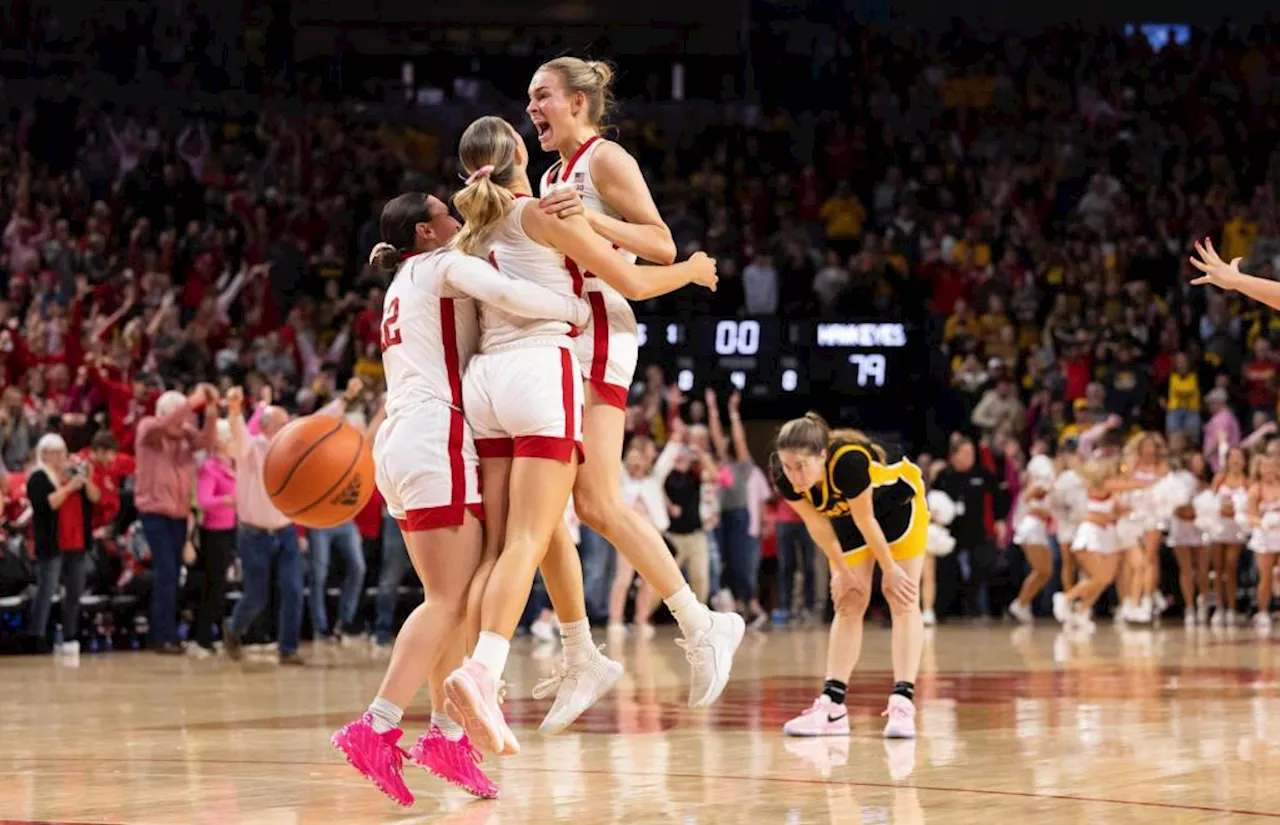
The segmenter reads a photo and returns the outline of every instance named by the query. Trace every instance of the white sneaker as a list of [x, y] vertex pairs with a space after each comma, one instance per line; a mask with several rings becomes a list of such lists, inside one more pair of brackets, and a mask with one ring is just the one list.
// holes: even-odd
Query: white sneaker
[[73, 656], [78, 656], [80, 652], [80, 644], [78, 640], [72, 640], [60, 643], [57, 647], [57, 652], [62, 655]]
[[554, 642], [557, 638], [557, 633], [551, 622], [538, 619], [532, 623], [530, 630], [532, 635], [537, 639], [544, 642]]
[[1152, 597], [1153, 617], [1157, 617], [1163, 614], [1172, 603], [1162, 592], [1157, 590]]
[[1225, 627], [1236, 627], [1239, 623], [1239, 618], [1237, 612], [1233, 609], [1227, 609], [1225, 615]]
[[1222, 628], [1226, 626], [1226, 616], [1228, 611], [1218, 607], [1214, 612], [1210, 621], [1210, 625], [1215, 628]]
[[745, 621], [738, 613], [711, 612], [711, 626], [683, 639], [677, 639], [675, 643], [686, 651], [686, 657], [692, 668], [689, 707], [707, 707], [717, 700], [726, 686], [732, 667], [734, 655], [745, 634]]
[[1009, 614], [1022, 624], [1026, 625], [1034, 623], [1034, 616], [1030, 608], [1015, 600], [1010, 605], [1008, 609]]
[[538, 729], [545, 735], [554, 735], [566, 729], [583, 713], [614, 688], [623, 674], [623, 665], [604, 656], [602, 644], [586, 660], [573, 664], [568, 664], [563, 661], [557, 665], [552, 675], [535, 686], [533, 693], [534, 699], [545, 699], [554, 693], [555, 701]]
[[1052, 607], [1054, 618], [1061, 623], [1065, 624], [1069, 623], [1071, 616], [1070, 604], [1065, 592], [1058, 591], [1054, 593], [1052, 597]]
[[935, 627], [937, 623], [936, 613], [932, 610], [926, 610], [922, 612], [922, 622], [924, 627]]
[[1197, 625], [1197, 617], [1194, 611], [1188, 610], [1184, 615], [1184, 626], [1187, 628], [1195, 628]]
[[1270, 615], [1265, 612], [1258, 612], [1254, 618], [1254, 625], [1257, 630], [1262, 633], [1269, 633], [1272, 626], [1272, 621]]
[[890, 698], [886, 709], [881, 715], [889, 717], [882, 735], [887, 739], [914, 739], [916, 735], [914, 719], [915, 713], [914, 703], [905, 697], [894, 693]]

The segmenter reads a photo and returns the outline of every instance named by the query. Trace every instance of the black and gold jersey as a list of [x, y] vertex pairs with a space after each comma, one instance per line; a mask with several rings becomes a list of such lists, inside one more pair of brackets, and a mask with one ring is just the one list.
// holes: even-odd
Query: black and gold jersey
[[871, 487], [874, 512], [887, 541], [891, 544], [905, 536], [912, 526], [915, 508], [924, 506], [924, 484], [920, 469], [906, 458], [891, 464], [881, 463], [865, 445], [835, 441], [829, 448], [824, 478], [808, 490], [796, 491], [786, 478], [775, 455], [771, 470], [777, 487], [783, 497], [792, 501], [806, 500], [830, 520], [844, 552], [848, 553], [864, 549], [866, 542], [850, 515], [849, 502]]

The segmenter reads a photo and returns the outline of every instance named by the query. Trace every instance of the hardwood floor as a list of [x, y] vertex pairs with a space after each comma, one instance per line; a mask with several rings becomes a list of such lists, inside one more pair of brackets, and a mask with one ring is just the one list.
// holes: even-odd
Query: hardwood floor
[[[621, 686], [561, 737], [543, 738], [535, 730], [549, 704], [528, 698], [559, 652], [519, 640], [513, 649], [507, 715], [524, 749], [519, 757], [486, 763], [503, 796], [493, 803], [476, 802], [409, 764], [405, 775], [418, 800], [414, 808], [398, 809], [354, 771], [328, 745], [329, 734], [368, 705], [386, 663], [367, 648], [304, 647], [308, 668], [280, 669], [268, 653], [249, 661], [171, 659], [144, 653], [82, 654], [77, 665], [47, 657], [1, 659], [0, 823], [88, 823], [258, 825], [397, 823], [505, 824], [514, 823], [831, 823], [1217, 823], [1280, 819], [1280, 689], [1277, 641], [1249, 631], [1170, 628], [1122, 633], [1106, 623], [1093, 638], [1069, 640], [1048, 624], [1017, 631], [1002, 625], [944, 627], [931, 634], [918, 691], [920, 739], [890, 744], [880, 738], [881, 713], [890, 684], [887, 629], [870, 628], [861, 667], [850, 686], [851, 738], [817, 740], [787, 739], [780, 724], [809, 704], [820, 689], [826, 629], [781, 631], [747, 638], [721, 703], [705, 712], [687, 708], [687, 664], [668, 634], [607, 649], [628, 667]], [[411, 709], [405, 736], [417, 736], [430, 713], [425, 704]]]

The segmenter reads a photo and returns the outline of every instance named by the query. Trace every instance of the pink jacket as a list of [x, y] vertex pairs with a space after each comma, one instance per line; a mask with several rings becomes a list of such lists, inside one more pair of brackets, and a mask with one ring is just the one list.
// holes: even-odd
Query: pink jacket
[[210, 457], [205, 459], [201, 464], [198, 472], [197, 491], [197, 503], [202, 513], [201, 527], [210, 530], [230, 530], [236, 526], [236, 508], [235, 504], [236, 476], [229, 463], [219, 459]]

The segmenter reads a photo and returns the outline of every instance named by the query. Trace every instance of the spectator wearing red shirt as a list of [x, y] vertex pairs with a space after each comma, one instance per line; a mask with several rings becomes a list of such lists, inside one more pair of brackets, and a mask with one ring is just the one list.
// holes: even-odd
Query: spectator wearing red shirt
[[94, 435], [88, 448], [80, 454], [87, 460], [93, 482], [101, 493], [92, 510], [92, 526], [95, 537], [103, 537], [108, 533], [121, 512], [120, 490], [125, 480], [136, 473], [136, 463], [133, 456], [119, 452], [119, 442], [111, 432], [102, 429]]
[[1266, 415], [1268, 419], [1274, 418], [1276, 413], [1277, 393], [1276, 389], [1277, 365], [1271, 350], [1271, 343], [1265, 338], [1259, 338], [1255, 343], [1253, 349], [1253, 358], [1244, 365], [1242, 376], [1243, 391], [1251, 416], [1260, 412]]

